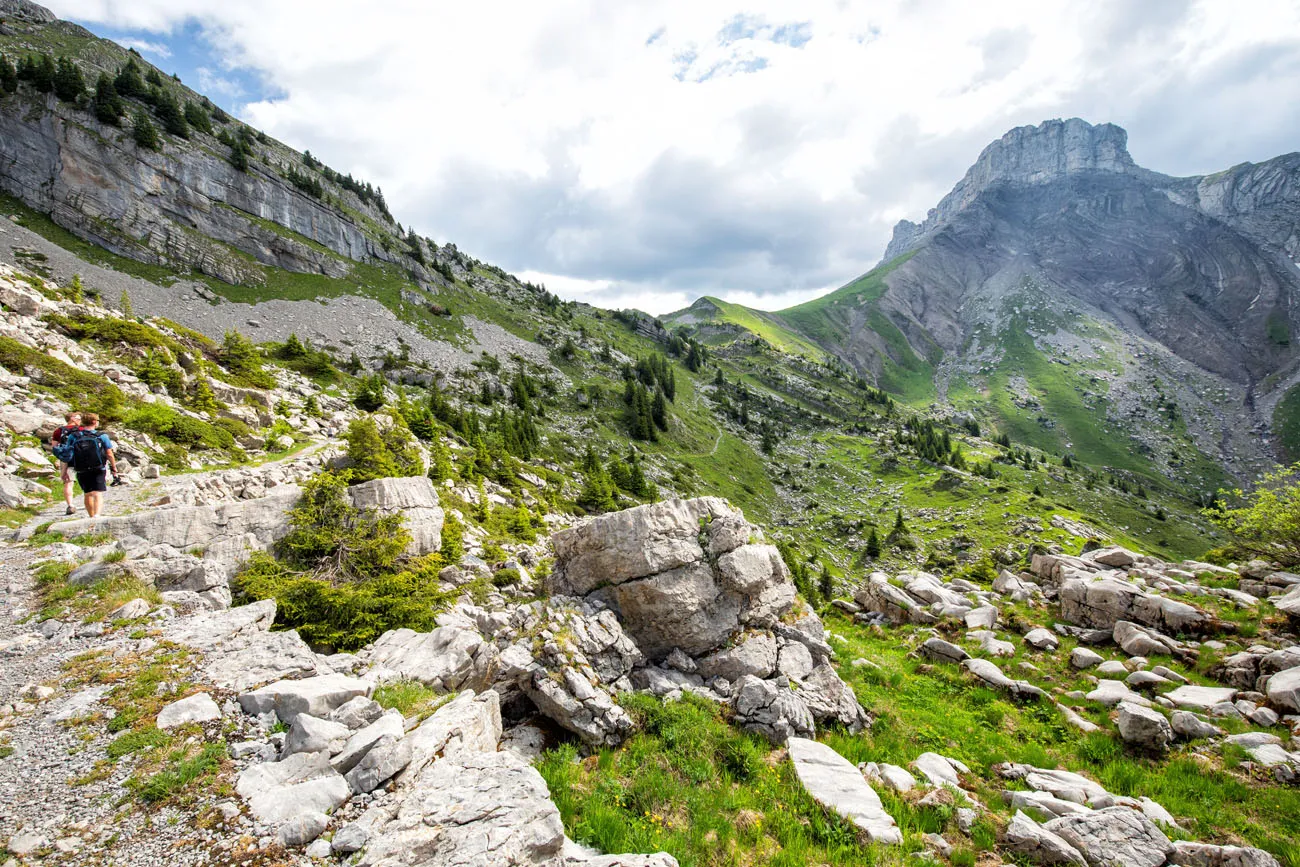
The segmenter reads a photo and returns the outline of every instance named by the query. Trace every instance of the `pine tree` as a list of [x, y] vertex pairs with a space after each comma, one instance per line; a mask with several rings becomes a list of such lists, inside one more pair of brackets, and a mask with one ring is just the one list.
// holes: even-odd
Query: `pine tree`
[[365, 412], [376, 412], [385, 404], [385, 389], [383, 375], [376, 373], [362, 381], [353, 399], [353, 404], [359, 409]]
[[94, 96], [92, 101], [93, 111], [100, 122], [115, 126], [120, 125], [120, 120], [125, 112], [125, 106], [112, 81], [106, 73], [101, 73], [97, 79]]
[[155, 111], [165, 130], [169, 134], [182, 138], [189, 138], [189, 127], [182, 110], [174, 97], [168, 90], [159, 89], [155, 101]]
[[113, 83], [118, 94], [125, 98], [140, 98], [148, 93], [148, 88], [140, 73], [139, 67], [134, 60], [129, 58], [127, 62], [119, 71]]
[[119, 300], [119, 308], [124, 317], [130, 318], [134, 317], [133, 307], [130, 298], [129, 293], [124, 288]]
[[152, 150], [158, 150], [160, 146], [160, 141], [157, 131], [143, 110], [137, 109], [133, 119], [132, 132], [135, 143], [140, 147]]
[[25, 66], [20, 66], [18, 71], [19, 77], [30, 82], [35, 90], [41, 93], [53, 93], [57, 68], [52, 57], [46, 53], [38, 56], [28, 56]]
[[454, 470], [450, 458], [449, 452], [441, 436], [434, 435], [430, 445], [430, 467], [428, 473], [430, 479], [436, 482], [442, 482], [454, 477]]
[[202, 106], [194, 102], [186, 102], [184, 109], [184, 117], [189, 126], [211, 136], [213, 130], [209, 114]]
[[665, 394], [662, 388], [657, 388], [653, 397], [651, 412], [653, 421], [656, 427], [663, 431], [667, 432], [668, 428], [667, 405], [665, 399]]
[[833, 579], [828, 565], [824, 561], [821, 565], [821, 569], [819, 577], [818, 589], [822, 599], [824, 602], [828, 602], [834, 597], [834, 586]]
[[216, 413], [221, 407], [214, 394], [210, 382], [205, 375], [197, 378], [192, 392], [189, 397], [189, 407], [195, 411], [209, 414]]
[[231, 145], [231, 152], [229, 156], [229, 161], [238, 171], [247, 171], [249, 164], [250, 149], [243, 139], [236, 138]]
[[583, 479], [583, 486], [576, 501], [577, 505], [589, 512], [597, 513], [612, 510], [616, 505], [612, 482], [607, 471], [589, 447], [584, 455], [582, 463]]
[[75, 103], [79, 99], [86, 89], [84, 77], [79, 67], [66, 57], [59, 57], [53, 81], [53, 88], [56, 95], [62, 101]]
[[18, 77], [17, 70], [8, 57], [0, 53], [0, 91], [6, 94], [11, 94], [17, 91], [18, 84]]
[[873, 560], [879, 558], [881, 551], [881, 544], [876, 529], [873, 527], [870, 532], [866, 545], [865, 555]]
[[896, 512], [896, 519], [892, 531], [893, 533], [897, 534], [906, 532], [906, 527], [901, 509]]
[[453, 565], [459, 562], [464, 553], [463, 540], [464, 524], [453, 514], [448, 514], [444, 522], [441, 534], [441, 542], [440, 555], [444, 563]]

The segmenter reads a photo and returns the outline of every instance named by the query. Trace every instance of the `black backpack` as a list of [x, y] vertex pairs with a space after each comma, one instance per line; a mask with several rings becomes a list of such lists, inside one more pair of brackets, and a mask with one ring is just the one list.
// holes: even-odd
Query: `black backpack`
[[72, 434], [72, 459], [69, 463], [76, 472], [98, 471], [105, 467], [106, 456], [100, 434], [94, 431], [78, 431]]

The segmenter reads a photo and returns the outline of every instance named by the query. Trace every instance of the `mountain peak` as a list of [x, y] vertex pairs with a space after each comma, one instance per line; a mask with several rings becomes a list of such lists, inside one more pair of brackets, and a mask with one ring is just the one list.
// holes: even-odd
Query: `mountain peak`
[[1109, 122], [1095, 125], [1078, 118], [1048, 120], [1036, 126], [1023, 126], [1012, 129], [986, 147], [962, 179], [928, 216], [923, 225], [904, 220], [897, 224], [885, 256], [885, 262], [910, 249], [914, 242], [948, 217], [960, 210], [987, 188], [998, 182], [1029, 184], [1045, 183], [1080, 172], [1132, 173], [1139, 170], [1127, 150], [1127, 131]]

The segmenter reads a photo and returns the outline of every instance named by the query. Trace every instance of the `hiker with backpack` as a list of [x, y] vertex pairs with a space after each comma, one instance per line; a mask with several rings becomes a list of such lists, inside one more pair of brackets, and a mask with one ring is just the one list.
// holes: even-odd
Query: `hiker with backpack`
[[[52, 447], [57, 459], [64, 440], [72, 433], [81, 429], [81, 413], [73, 411], [65, 414], [65, 424], [54, 431], [51, 436]], [[59, 470], [62, 483], [67, 515], [72, 515], [76, 512], [72, 502], [73, 490], [73, 482], [70, 471], [69, 464], [65, 461], [59, 458]]]
[[106, 479], [107, 471], [111, 469], [115, 485], [121, 482], [116, 466], [113, 443], [108, 435], [97, 430], [99, 419], [96, 413], [83, 413], [82, 418], [82, 428], [65, 436], [56, 456], [70, 465], [83, 492], [86, 511], [89, 517], [96, 518], [102, 508], [103, 500], [102, 495], [107, 489]]

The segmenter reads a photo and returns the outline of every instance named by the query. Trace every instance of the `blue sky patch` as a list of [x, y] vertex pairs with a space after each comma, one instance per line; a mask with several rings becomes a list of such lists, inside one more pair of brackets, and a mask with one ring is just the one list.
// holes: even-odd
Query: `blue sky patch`
[[168, 75], [175, 74], [190, 88], [209, 97], [212, 101], [237, 116], [248, 103], [284, 96], [283, 92], [270, 83], [259, 71], [243, 67], [230, 67], [214, 47], [209, 33], [198, 21], [190, 19], [181, 27], [169, 32], [112, 29], [81, 21], [77, 22], [97, 35], [134, 49], [145, 59]]

